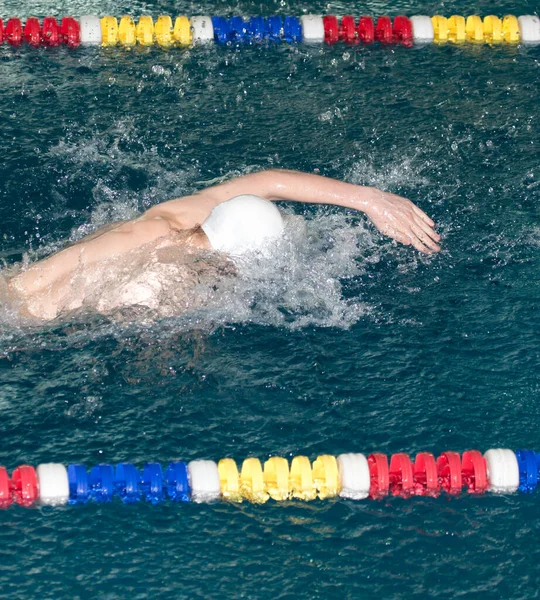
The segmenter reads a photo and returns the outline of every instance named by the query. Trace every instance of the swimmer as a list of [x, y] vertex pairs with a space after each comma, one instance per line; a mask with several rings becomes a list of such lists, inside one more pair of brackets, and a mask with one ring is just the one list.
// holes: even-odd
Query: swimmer
[[[168, 201], [155, 206], [133, 220], [109, 225], [45, 259], [36, 262], [7, 281], [10, 299], [17, 304], [22, 315], [43, 320], [50, 320], [70, 311], [89, 306], [104, 314], [126, 306], [156, 307], [161, 289], [169, 280], [178, 294], [185, 295], [181, 302], [186, 309], [190, 307], [189, 289], [196, 285], [202, 269], [212, 273], [227, 273], [224, 259], [267, 248], [281, 236], [284, 226], [280, 212], [272, 202], [281, 200], [341, 206], [365, 213], [381, 232], [406, 245], [411, 245], [421, 252], [432, 253], [440, 250], [433, 221], [413, 203], [405, 198], [370, 187], [359, 186], [316, 175], [283, 170], [270, 170], [239, 177], [188, 196]], [[215, 262], [208, 258], [212, 254], [222, 259]]]

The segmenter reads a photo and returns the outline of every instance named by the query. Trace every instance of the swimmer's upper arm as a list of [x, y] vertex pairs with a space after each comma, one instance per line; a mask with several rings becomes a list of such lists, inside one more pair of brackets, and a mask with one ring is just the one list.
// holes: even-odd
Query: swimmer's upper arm
[[282, 199], [276, 192], [276, 181], [285, 174], [294, 172], [277, 170], [275, 171], [263, 171], [239, 177], [217, 185], [210, 187], [195, 194], [172, 200], [156, 205], [144, 213], [142, 219], [149, 219], [160, 217], [169, 221], [173, 228], [181, 230], [187, 230], [202, 224], [214, 207], [238, 195], [249, 194], [255, 195], [272, 200]]

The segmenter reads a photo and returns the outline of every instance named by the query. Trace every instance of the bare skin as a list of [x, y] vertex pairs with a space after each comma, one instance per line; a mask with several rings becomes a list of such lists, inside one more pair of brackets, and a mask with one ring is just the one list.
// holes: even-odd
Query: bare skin
[[210, 249], [209, 241], [199, 226], [207, 218], [214, 207], [230, 198], [243, 194], [253, 194], [272, 201], [285, 200], [308, 203], [336, 205], [360, 211], [366, 214], [381, 232], [406, 245], [411, 245], [421, 252], [432, 253], [440, 250], [438, 243], [440, 236], [435, 232], [433, 221], [413, 203], [405, 198], [369, 187], [358, 186], [319, 176], [290, 171], [271, 170], [243, 176], [186, 197], [176, 199], [154, 206], [139, 217], [130, 221], [108, 225], [82, 240], [47, 258], [33, 264], [25, 271], [9, 281], [10, 290], [26, 307], [26, 312], [31, 316], [43, 319], [55, 318], [65, 308], [73, 309], [82, 306], [73, 287], [74, 274], [82, 269], [99, 270], [112, 257], [120, 257], [151, 243], [157, 243], [159, 247], [180, 244], [191, 250]]

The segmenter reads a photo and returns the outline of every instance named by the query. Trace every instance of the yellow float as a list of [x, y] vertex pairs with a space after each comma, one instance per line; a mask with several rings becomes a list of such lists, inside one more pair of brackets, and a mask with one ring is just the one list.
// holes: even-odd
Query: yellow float
[[305, 456], [297, 456], [293, 458], [291, 465], [289, 481], [290, 493], [291, 497], [294, 498], [307, 501], [315, 499], [317, 494], [313, 482], [313, 475], [310, 460]]
[[220, 482], [220, 486], [222, 497], [230, 501], [237, 502], [242, 502], [242, 496], [240, 490], [240, 479], [236, 463], [232, 458], [224, 458], [219, 461], [218, 466], [218, 470]]
[[263, 504], [268, 500], [269, 496], [265, 488], [262, 466], [258, 458], [248, 458], [243, 461], [240, 477], [240, 492], [244, 498], [253, 503]]
[[266, 491], [273, 500], [280, 501], [288, 500], [290, 494], [289, 485], [289, 466], [288, 462], [285, 458], [276, 456], [268, 459], [264, 464], [264, 471], [263, 473]]
[[137, 24], [136, 29], [136, 34], [137, 40], [140, 45], [146, 46], [150, 46], [154, 44], [154, 26], [152, 18], [149, 16], [141, 16]]
[[464, 16], [454, 15], [448, 19], [448, 37], [449, 41], [456, 43], [461, 43], [466, 41], [466, 22]]
[[182, 46], [186, 46], [191, 45], [192, 41], [192, 37], [191, 26], [189, 19], [185, 16], [181, 16], [176, 18], [174, 26], [173, 35], [174, 39], [176, 43]]
[[484, 40], [484, 29], [483, 25], [482, 20], [478, 15], [472, 15], [466, 18], [466, 28], [467, 40], [473, 42], [482, 43]]
[[444, 42], [448, 41], [448, 36], [449, 32], [448, 27], [448, 20], [443, 16], [438, 15], [431, 17], [434, 33], [434, 42]]
[[520, 32], [518, 20], [516, 16], [512, 15], [505, 15], [502, 22], [503, 38], [504, 42], [509, 43], [518, 43], [520, 40]]
[[313, 472], [313, 482], [316, 489], [318, 497], [322, 500], [331, 497], [337, 496], [340, 488], [339, 481], [339, 473], [336, 458], [331, 455], [320, 455], [313, 463], [312, 474]]
[[172, 20], [170, 16], [159, 16], [155, 24], [154, 29], [155, 38], [158, 44], [163, 47], [169, 47], [174, 44]]
[[489, 15], [484, 18], [483, 24], [484, 30], [484, 38], [487, 43], [501, 43], [503, 39], [502, 21], [497, 16]]
[[135, 24], [132, 18], [128, 16], [123, 16], [120, 21], [118, 29], [118, 37], [120, 44], [126, 47], [131, 47], [135, 45], [137, 41], [136, 34], [136, 29]]
[[101, 42], [102, 46], [113, 46], [117, 45], [118, 41], [118, 23], [116, 18], [112, 16], [105, 16], [100, 20], [102, 35], [102, 40]]

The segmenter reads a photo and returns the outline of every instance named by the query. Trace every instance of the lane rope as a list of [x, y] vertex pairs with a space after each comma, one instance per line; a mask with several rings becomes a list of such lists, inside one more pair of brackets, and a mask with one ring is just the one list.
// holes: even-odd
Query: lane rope
[[143, 501], [156, 505], [165, 501], [202, 503], [218, 501], [264, 503], [270, 500], [281, 502], [288, 500], [312, 501], [338, 497], [352, 500], [379, 499], [389, 495], [407, 498], [418, 496], [436, 497], [442, 494], [457, 496], [464, 493], [479, 495], [484, 493], [507, 494], [516, 492], [533, 493], [539, 483], [540, 454], [524, 449], [515, 451], [499, 448], [488, 450], [483, 454], [477, 450], [468, 450], [461, 455], [453, 451], [446, 451], [436, 458], [431, 452], [419, 452], [413, 460], [407, 453], [397, 453], [390, 456], [377, 452], [367, 455], [359, 453], [347, 453], [337, 456], [320, 454], [312, 463], [306, 455], [295, 456], [290, 462], [284, 457], [272, 456], [263, 463], [256, 457], [246, 458], [239, 467], [232, 458], [224, 458], [217, 462], [210, 460], [172, 461], [164, 468], [158, 462], [147, 462], [140, 470], [133, 463], [103, 464], [95, 465], [89, 470], [82, 464], [43, 463], [38, 466], [20, 465], [9, 475], [5, 467], [0, 467], [0, 508], [7, 508], [13, 504], [24, 506], [43, 505], [85, 504], [89, 502], [108, 503], [117, 498], [127, 504]]
[[78, 18], [66, 17], [59, 20], [49, 16], [40, 21], [37, 17], [0, 19], [0, 43], [15, 46], [26, 44], [33, 47], [66, 45], [71, 48], [79, 46], [130, 47], [136, 46], [184, 47], [214, 42], [219, 45], [234, 45], [270, 42], [321, 44], [333, 45], [339, 42], [351, 45], [367, 45], [377, 42], [384, 45], [456, 44], [467, 43], [495, 45], [520, 43], [526, 45], [540, 44], [540, 18], [536, 15], [506, 15], [501, 18], [495, 15], [480, 16], [440, 15], [431, 16], [422, 15], [389, 17], [385, 15], [377, 17], [345, 15], [341, 16], [308, 14], [299, 17], [293, 16], [248, 17], [196, 16], [191, 17], [161, 15], [154, 21], [151, 16], [143, 15], [136, 20], [130, 16], [123, 17], [87, 15]]

